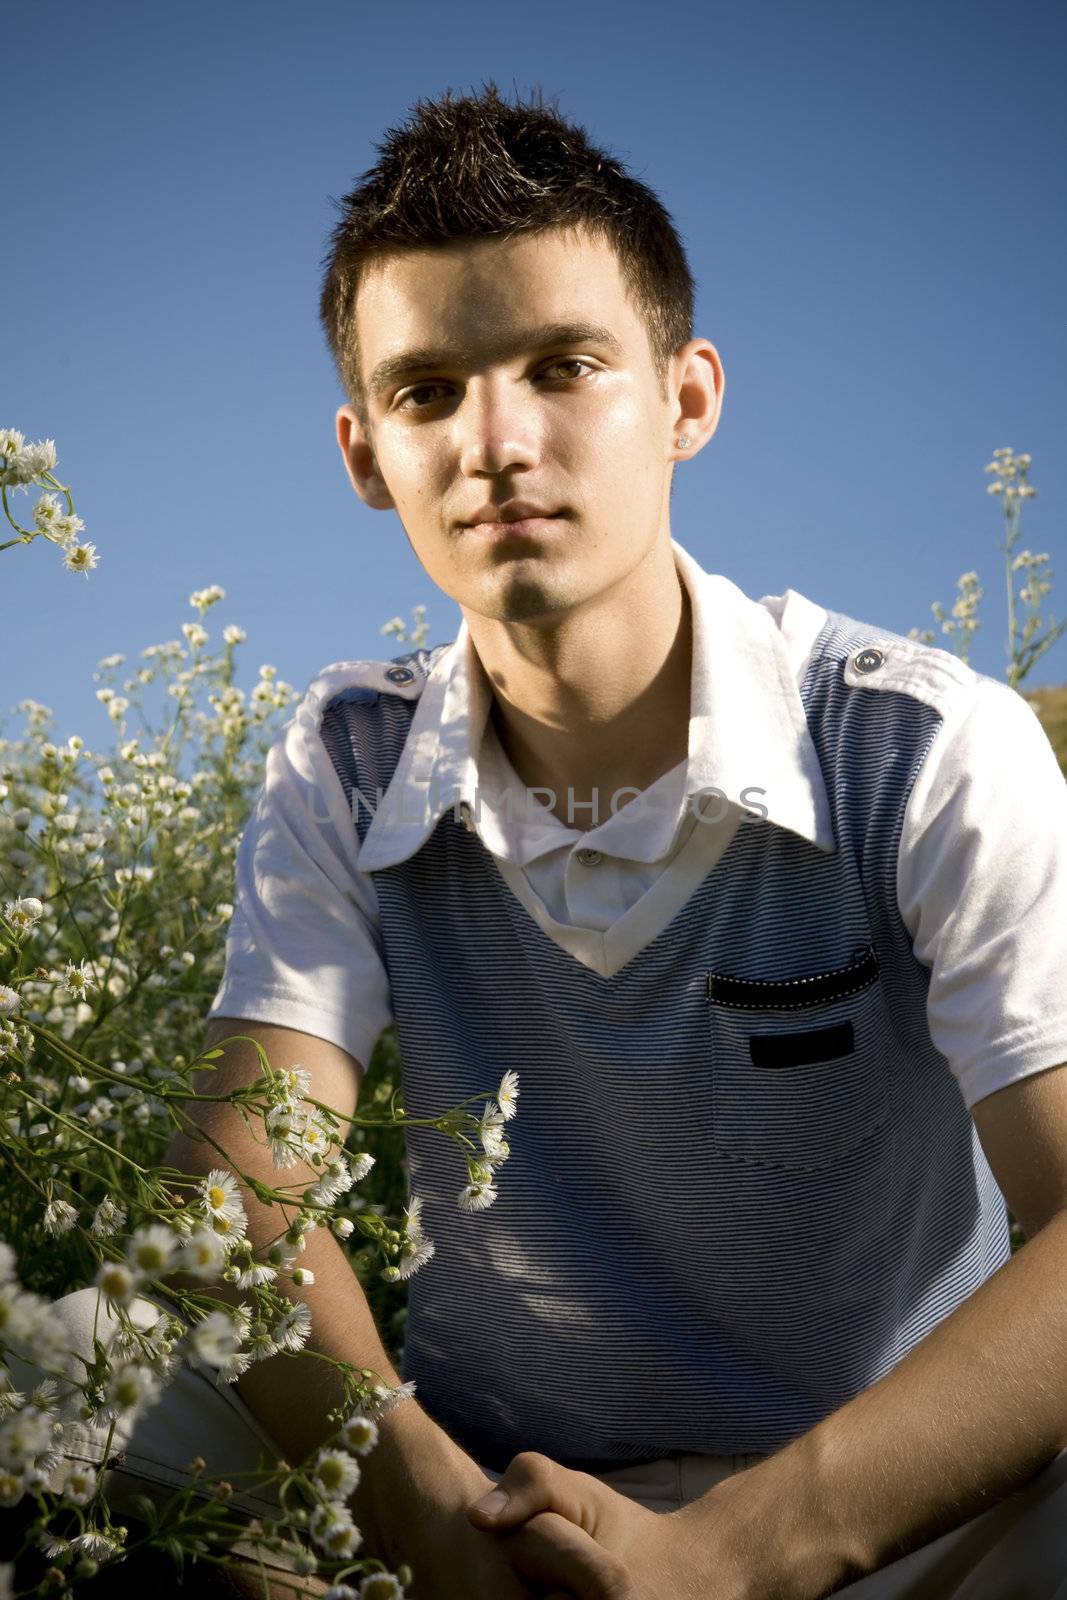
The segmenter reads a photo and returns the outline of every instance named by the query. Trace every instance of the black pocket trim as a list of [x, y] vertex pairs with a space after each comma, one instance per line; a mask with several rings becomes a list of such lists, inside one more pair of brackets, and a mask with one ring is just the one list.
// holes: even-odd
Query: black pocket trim
[[713, 1004], [731, 1009], [752, 1010], [799, 1010], [847, 997], [865, 990], [876, 981], [880, 968], [873, 946], [867, 945], [846, 965], [820, 973], [791, 979], [773, 980], [745, 979], [723, 974], [707, 972], [707, 998]]
[[851, 1021], [837, 1026], [793, 1034], [749, 1037], [751, 1063], [758, 1068], [779, 1068], [805, 1065], [837, 1059], [855, 1053], [854, 1030]]

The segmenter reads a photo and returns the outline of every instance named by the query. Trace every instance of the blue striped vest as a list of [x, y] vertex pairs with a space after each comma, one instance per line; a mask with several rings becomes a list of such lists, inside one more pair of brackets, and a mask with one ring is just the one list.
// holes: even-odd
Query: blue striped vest
[[[508, 889], [481, 841], [446, 809], [425, 845], [406, 861], [373, 873], [410, 1116], [437, 1116], [467, 1096], [492, 1096], [506, 1068], [519, 1072], [520, 1096], [494, 1206], [472, 1215], [456, 1205], [467, 1171], [454, 1141], [431, 1130], [406, 1130], [410, 1184], [437, 1255], [411, 1279], [403, 1371], [428, 1413], [482, 1465], [501, 1472], [518, 1450], [539, 1450], [566, 1464], [623, 1464], [676, 1452], [773, 1452], [876, 1381], [1010, 1257], [1007, 1212], [948, 1061], [931, 1043], [925, 1013], [928, 980], [897, 909], [895, 874], [904, 808], [942, 716], [917, 696], [846, 680], [845, 666], [873, 637], [865, 624], [832, 612], [814, 647], [800, 692], [824, 778], [838, 850], [831, 855], [775, 824], [750, 818], [672, 922], [612, 978], [601, 977], [552, 942]], [[412, 699], [355, 687], [326, 705], [321, 733], [363, 839], [371, 814], [354, 798], [387, 789], [415, 711]], [[443, 647], [396, 658], [424, 678]]]

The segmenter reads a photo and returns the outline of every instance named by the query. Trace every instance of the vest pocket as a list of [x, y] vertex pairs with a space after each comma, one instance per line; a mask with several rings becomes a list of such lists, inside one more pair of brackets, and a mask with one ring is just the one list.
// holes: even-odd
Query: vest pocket
[[897, 1047], [884, 999], [876, 953], [870, 944], [857, 949], [846, 964], [772, 980], [709, 971], [706, 986], [710, 1032], [714, 1143], [722, 1154], [783, 1169], [812, 1170], [831, 1164], [863, 1143], [888, 1118], [889, 1102], [887, 1071]]

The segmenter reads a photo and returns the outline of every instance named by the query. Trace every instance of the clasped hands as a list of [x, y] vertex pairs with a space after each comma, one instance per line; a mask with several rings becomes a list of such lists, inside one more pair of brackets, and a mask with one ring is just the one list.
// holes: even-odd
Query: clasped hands
[[[510, 1532], [527, 1526], [539, 1535], [535, 1554], [529, 1541], [515, 1543], [511, 1556], [517, 1575], [548, 1600], [659, 1600], [666, 1594], [681, 1600], [732, 1600], [736, 1591], [727, 1583], [707, 1585], [707, 1549], [702, 1549], [690, 1507], [664, 1514], [650, 1511], [586, 1473], [571, 1470], [537, 1452], [522, 1452], [514, 1457], [496, 1487], [466, 1509], [470, 1523], [506, 1543]], [[494, 1496], [505, 1494], [508, 1502], [493, 1513]]]

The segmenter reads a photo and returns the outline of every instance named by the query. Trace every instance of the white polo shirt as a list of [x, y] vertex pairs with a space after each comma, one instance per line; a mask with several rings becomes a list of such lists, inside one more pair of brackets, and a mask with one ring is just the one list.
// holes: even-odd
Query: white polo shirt
[[[333, 1041], [364, 1065], [392, 1013], [372, 872], [411, 857], [429, 838], [442, 814], [462, 804], [506, 883], [546, 935], [587, 967], [610, 978], [663, 931], [716, 864], [749, 808], [829, 852], [836, 848], [825, 787], [798, 691], [827, 612], [792, 589], [752, 602], [726, 577], [708, 574], [676, 542], [671, 546], [691, 603], [693, 645], [688, 758], [612, 814], [607, 795], [598, 825], [569, 827], [530, 797], [502, 750], [489, 716], [492, 692], [463, 622], [453, 645], [438, 655], [420, 695], [401, 760], [360, 848], [356, 830], [322, 825], [339, 785], [319, 731], [327, 699], [353, 684], [378, 684], [387, 662], [340, 662], [318, 676], [269, 754], [263, 792], [241, 846], [226, 971], [210, 1012], [284, 1025]], [[1012, 689], [976, 675], [971, 694], [957, 697], [924, 762], [908, 803], [898, 857], [897, 903], [918, 960], [931, 969], [928, 1018], [932, 1042], [948, 1058], [968, 1106], [1012, 1081], [1067, 1060], [1067, 788], [1046, 735], [1029, 705]], [[944, 659], [945, 652], [915, 646], [918, 661]]]

